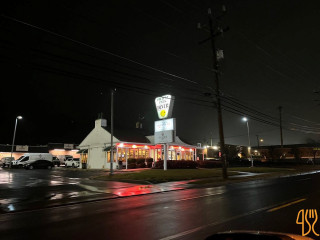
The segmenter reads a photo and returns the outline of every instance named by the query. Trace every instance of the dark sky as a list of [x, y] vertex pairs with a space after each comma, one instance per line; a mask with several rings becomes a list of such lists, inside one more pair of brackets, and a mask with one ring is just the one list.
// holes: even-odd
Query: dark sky
[[134, 128], [140, 113], [144, 118], [144, 129], [152, 134], [153, 122], [158, 119], [153, 98], [169, 93], [177, 96], [172, 115], [177, 118], [177, 135], [193, 143], [209, 143], [212, 136], [214, 144], [218, 142], [217, 114], [213, 104], [214, 98], [208, 94], [214, 86], [214, 75], [212, 69], [212, 50], [209, 42], [199, 45], [198, 42], [208, 37], [209, 31], [197, 29], [197, 22], [208, 24], [207, 8], [211, 8], [219, 16], [222, 3], [229, 9], [221, 24], [231, 28], [228, 32], [216, 39], [217, 48], [224, 50], [225, 59], [221, 63], [221, 89], [223, 93], [223, 115], [226, 144], [247, 144], [247, 127], [241, 120], [243, 115], [248, 115], [252, 145], [256, 145], [256, 134], [264, 139], [264, 145], [280, 144], [278, 106], [283, 106], [284, 144], [320, 141], [320, 96], [316, 91], [320, 90], [320, 45], [319, 47], [320, 1], [267, 0], [183, 1], [164, 0], [154, 1], [15, 1], [1, 2], [0, 33], [0, 60], [2, 113], [0, 120], [1, 131], [0, 144], [11, 144], [15, 118], [19, 114], [25, 118], [18, 123], [16, 144], [44, 144], [51, 142], [80, 143], [93, 127], [99, 112], [103, 112], [110, 120], [110, 89], [116, 86], [115, 109], [115, 127], [125, 129]]

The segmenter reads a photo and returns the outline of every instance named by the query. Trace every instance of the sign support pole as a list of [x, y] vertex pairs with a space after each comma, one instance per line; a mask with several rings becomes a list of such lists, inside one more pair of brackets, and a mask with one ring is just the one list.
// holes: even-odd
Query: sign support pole
[[114, 91], [112, 88], [111, 93], [111, 139], [110, 143], [111, 145], [110, 162], [110, 175], [109, 173], [110, 177], [113, 173], [113, 167], [114, 155], [113, 138], [114, 133], [113, 130], [114, 118], [113, 120], [114, 115], [113, 117], [114, 111]]
[[164, 148], [164, 163], [163, 167], [164, 165], [164, 170], [167, 170], [167, 166], [168, 152], [168, 147], [166, 146], [168, 146], [166, 142], [163, 146]]

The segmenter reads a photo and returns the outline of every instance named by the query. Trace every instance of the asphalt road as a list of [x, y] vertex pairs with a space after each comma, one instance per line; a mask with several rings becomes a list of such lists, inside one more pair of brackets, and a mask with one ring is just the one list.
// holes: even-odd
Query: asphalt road
[[[320, 174], [299, 176], [239, 183], [215, 188], [191, 189], [120, 198], [66, 206], [11, 213], [0, 214], [0, 233], [1, 239], [24, 239], [28, 238], [37, 239], [203, 239], [207, 236], [216, 232], [232, 230], [261, 230], [276, 231], [300, 234], [302, 230], [301, 225], [296, 224], [297, 213], [302, 209], [315, 209], [320, 211], [320, 194], [319, 190]], [[320, 223], [317, 221], [314, 228], [316, 232], [320, 232]]]

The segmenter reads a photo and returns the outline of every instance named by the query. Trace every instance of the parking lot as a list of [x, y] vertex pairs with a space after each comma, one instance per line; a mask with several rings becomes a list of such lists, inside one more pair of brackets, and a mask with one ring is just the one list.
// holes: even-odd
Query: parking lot
[[135, 184], [116, 182], [112, 182], [92, 180], [89, 178], [97, 175], [108, 174], [106, 171], [100, 170], [88, 170], [60, 167], [56, 167], [51, 170], [45, 169], [36, 169], [32, 170], [18, 169], [0, 168], [0, 211], [3, 212], [18, 211], [26, 209], [30, 209], [71, 203], [79, 201], [87, 201], [96, 199], [111, 198], [117, 196], [112, 193], [117, 189], [127, 188], [132, 186]]

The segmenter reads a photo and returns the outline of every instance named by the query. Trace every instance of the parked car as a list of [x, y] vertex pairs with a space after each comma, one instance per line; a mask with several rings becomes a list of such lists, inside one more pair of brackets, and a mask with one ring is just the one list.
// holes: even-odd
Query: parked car
[[52, 162], [54, 166], [58, 166], [59, 168], [60, 164], [60, 159], [55, 156], [53, 156]]
[[11, 163], [14, 159], [14, 157], [3, 157], [0, 161], [1, 168], [2, 167], [9, 167]]
[[67, 159], [66, 159], [65, 163], [65, 167], [71, 167], [75, 168], [80, 166], [80, 159], [78, 158], [69, 158]]
[[52, 161], [44, 160], [38, 160], [31, 162], [26, 162], [28, 163], [24, 164], [24, 168], [27, 169], [31, 169], [29, 170], [42, 168], [45, 169], [53, 169], [51, 168], [55, 166], [54, 165]]

